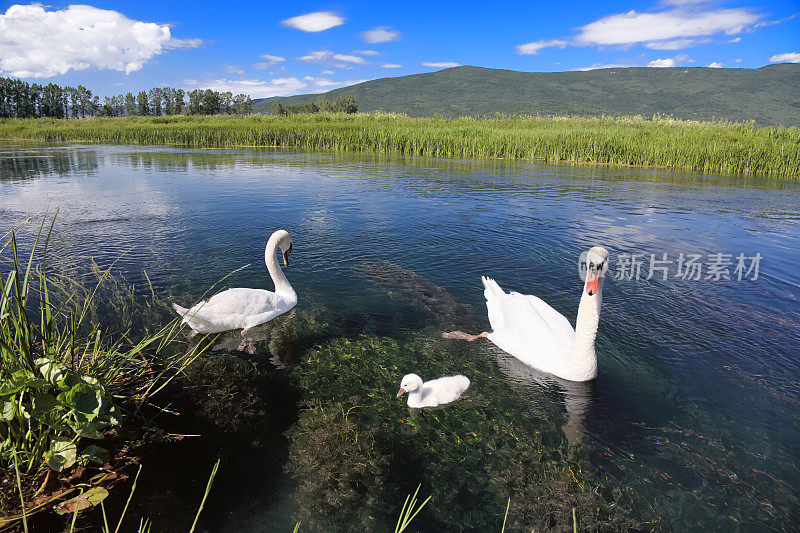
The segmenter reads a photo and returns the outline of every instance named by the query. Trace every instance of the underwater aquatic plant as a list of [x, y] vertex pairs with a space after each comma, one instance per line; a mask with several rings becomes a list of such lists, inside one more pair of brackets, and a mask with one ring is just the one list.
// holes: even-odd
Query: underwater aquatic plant
[[[338, 339], [307, 352], [293, 372], [294, 380], [307, 397], [309, 407], [301, 412], [298, 427], [314, 429], [290, 432], [290, 471], [299, 483], [297, 497], [301, 515], [330, 528], [342, 523], [343, 516], [336, 506], [320, 507], [320, 501], [357, 503], [359, 516], [377, 517], [387, 523], [391, 515], [385, 504], [421, 482], [431, 490], [432, 501], [419, 516], [443, 529], [500, 528], [509, 497], [512, 502], [507, 521], [509, 528], [556, 530], [572, 526], [572, 507], [582, 526], [597, 529], [622, 529], [635, 523], [625, 510], [607, 502], [578, 458], [562, 460], [560, 430], [526, 399], [521, 399], [484, 355], [469, 347], [448, 345], [443, 341], [420, 335], [401, 341], [371, 336], [354, 339]], [[441, 410], [410, 410], [394, 398], [395, 381], [411, 366], [433, 376], [457, 369], [469, 375], [474, 384], [460, 402]], [[359, 464], [359, 475], [354, 478], [337, 457], [346, 452], [346, 465]], [[354, 396], [344, 404], [340, 399], [343, 393]], [[318, 480], [336, 480], [324, 485]]]
[[389, 506], [391, 490], [390, 457], [376, 441], [379, 436], [379, 429], [356, 423], [354, 414], [360, 408], [353, 398], [343, 402], [324, 403], [311, 399], [297, 423], [287, 434], [294, 444], [286, 470], [298, 481], [295, 497], [299, 504], [299, 521], [322, 531], [375, 531], [383, 529], [381, 520], [392, 510]]

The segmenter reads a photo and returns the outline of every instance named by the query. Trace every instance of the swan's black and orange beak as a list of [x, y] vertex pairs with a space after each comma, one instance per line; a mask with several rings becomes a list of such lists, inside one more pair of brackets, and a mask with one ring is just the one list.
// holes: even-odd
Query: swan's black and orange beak
[[602, 265], [595, 266], [590, 264], [586, 274], [586, 283], [585, 285], [587, 294], [591, 296], [597, 293], [599, 288], [600, 276], [602, 269]]
[[292, 244], [290, 244], [289, 248], [285, 251], [283, 253], [283, 260], [285, 267], [289, 268], [289, 254], [291, 253], [292, 249]]
[[401, 387], [398, 392], [396, 396], [396, 398], [400, 398], [402, 395], [406, 393], [406, 391], [405, 389]]

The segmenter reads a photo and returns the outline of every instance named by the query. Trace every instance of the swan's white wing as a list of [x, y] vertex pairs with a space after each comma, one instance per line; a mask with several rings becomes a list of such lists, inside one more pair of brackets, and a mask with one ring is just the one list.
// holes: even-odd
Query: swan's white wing
[[438, 378], [424, 383], [419, 390], [413, 396], [409, 396], [410, 405], [413, 407], [434, 407], [450, 403], [460, 398], [463, 393], [469, 386], [470, 382], [468, 378], [462, 375], [453, 376]]
[[224, 331], [228, 329], [246, 329], [268, 321], [290, 310], [296, 303], [296, 299], [290, 300], [273, 292], [260, 289], [234, 288], [219, 293], [204, 303], [199, 304], [190, 310], [188, 315], [214, 325], [213, 329], [217, 331]]
[[207, 301], [201, 312], [205, 315], [255, 315], [277, 308], [285, 299], [274, 292], [260, 289], [234, 288], [217, 294]]
[[553, 334], [565, 340], [574, 338], [575, 331], [567, 318], [557, 311], [544, 301], [536, 296], [532, 295], [523, 295], [519, 293], [513, 292], [511, 294], [523, 296], [528, 299], [553, 332]]
[[489, 318], [493, 331], [488, 338], [499, 347], [527, 364], [548, 372], [564, 363], [570, 354], [574, 337], [574, 331], [566, 318], [538, 298], [514, 292], [506, 294], [493, 279], [483, 278]]

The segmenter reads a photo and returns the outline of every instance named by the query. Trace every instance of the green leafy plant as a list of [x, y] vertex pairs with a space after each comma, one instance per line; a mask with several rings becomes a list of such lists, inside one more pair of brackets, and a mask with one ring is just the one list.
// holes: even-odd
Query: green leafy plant
[[[0, 266], [8, 265], [8, 270], [0, 273], [0, 441], [0, 467], [16, 461], [23, 472], [29, 473], [44, 465], [57, 472], [78, 464], [82, 466], [108, 461], [108, 451], [93, 442], [103, 439], [106, 429], [121, 424], [120, 402], [129, 402], [134, 407], [155, 394], [203, 350], [200, 344], [183, 353], [171, 347], [179, 329], [179, 320], [173, 320], [166, 326], [143, 335], [138, 342], [129, 341], [128, 330], [114, 338], [93, 319], [98, 305], [96, 300], [104, 281], [110, 279], [111, 268], [97, 272], [97, 283], [88, 289], [81, 283], [53, 270], [47, 263], [47, 249], [56, 216], [45, 235], [45, 215], [25, 263], [20, 260], [15, 232], [0, 247]], [[4, 250], [10, 252], [10, 258], [2, 260]]]
[[[58, 362], [44, 357], [33, 360], [39, 375], [25, 368], [15, 370], [0, 388], [1, 417], [4, 422], [5, 439], [0, 445], [3, 455], [13, 453], [17, 450], [32, 458], [41, 456], [51, 469], [57, 471], [70, 467], [76, 462], [101, 462], [106, 450], [94, 445], [87, 446], [78, 457], [76, 442], [79, 438], [102, 439], [102, 430], [110, 426], [119, 424], [119, 410], [103, 386], [94, 378], [79, 375]], [[40, 450], [49, 441], [49, 449]], [[28, 460], [30, 466], [37, 462]]]

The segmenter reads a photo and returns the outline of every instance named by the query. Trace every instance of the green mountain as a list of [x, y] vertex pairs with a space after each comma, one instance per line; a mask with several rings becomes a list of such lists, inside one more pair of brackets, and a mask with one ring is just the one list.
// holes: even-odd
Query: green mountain
[[374, 80], [324, 93], [256, 100], [254, 112], [268, 113], [272, 102], [277, 99], [286, 105], [315, 100], [322, 96], [329, 99], [348, 94], [354, 95], [360, 111], [379, 110], [404, 113], [411, 116], [479, 116], [496, 114], [597, 115], [644, 115], [664, 114], [683, 119], [725, 119], [737, 121], [755, 120], [759, 124], [800, 126], [800, 64], [775, 64], [756, 69], [707, 68], [701, 67], [651, 68], [613, 68], [578, 72], [532, 73], [467, 66], [451, 68], [437, 72]]

